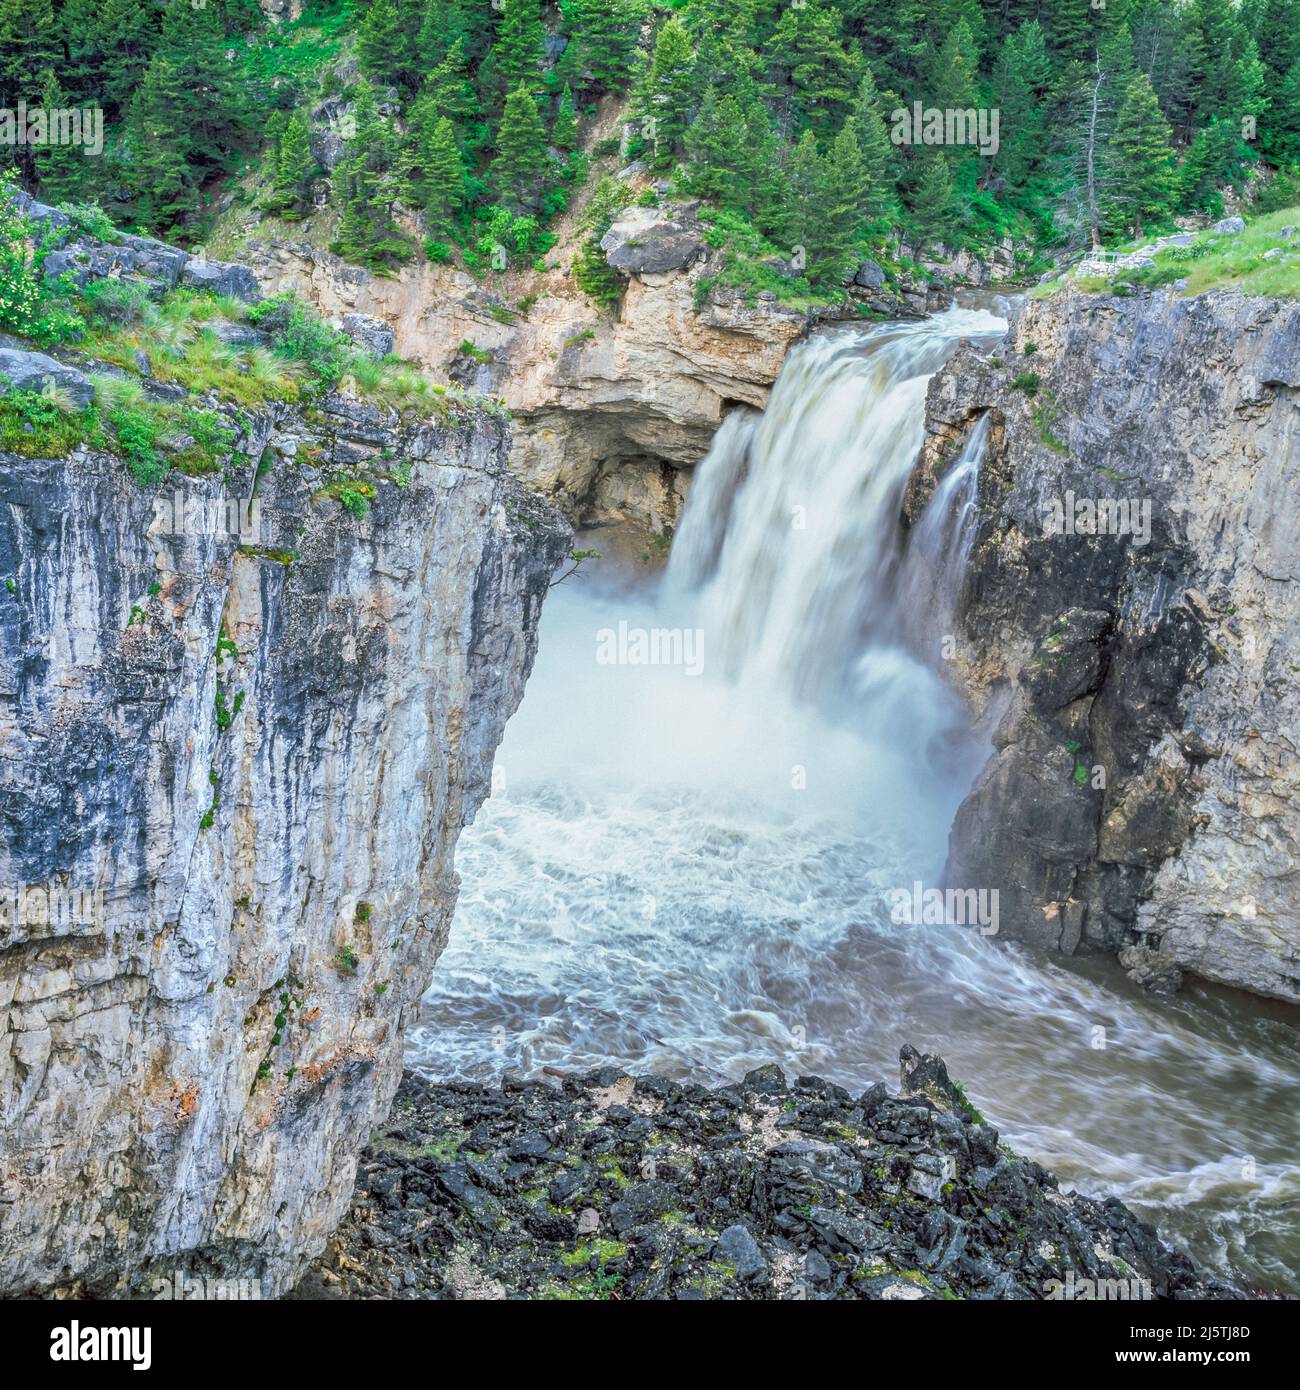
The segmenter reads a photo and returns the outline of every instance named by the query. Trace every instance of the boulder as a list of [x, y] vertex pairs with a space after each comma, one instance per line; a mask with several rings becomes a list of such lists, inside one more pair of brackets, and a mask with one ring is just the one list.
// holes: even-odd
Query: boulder
[[853, 277], [853, 285], [872, 290], [879, 290], [884, 286], [886, 278], [883, 268], [873, 260], [869, 259], [863, 261]]
[[1212, 229], [1215, 233], [1230, 235], [1241, 234], [1245, 229], [1245, 223], [1243, 218], [1239, 216], [1232, 216], [1215, 223]]
[[255, 274], [246, 266], [196, 258], [187, 258], [181, 272], [180, 282], [184, 287], [239, 299], [249, 303], [256, 303], [263, 297]]
[[39, 392], [49, 385], [67, 396], [76, 408], [83, 408], [93, 403], [94, 387], [85, 374], [42, 353], [0, 348], [0, 377], [8, 381], [10, 388], [21, 391]]
[[661, 274], [685, 269], [697, 259], [704, 249], [704, 243], [695, 223], [696, 204], [662, 208], [633, 207], [622, 212], [602, 239], [600, 245], [612, 267], [626, 274]]

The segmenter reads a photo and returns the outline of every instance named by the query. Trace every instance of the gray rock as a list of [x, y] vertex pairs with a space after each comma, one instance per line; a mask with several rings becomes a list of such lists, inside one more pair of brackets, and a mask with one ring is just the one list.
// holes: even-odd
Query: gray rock
[[[937, 440], [991, 409], [1005, 410], [1006, 435], [985, 460], [983, 510], [956, 619], [965, 693], [975, 708], [989, 709], [989, 670], [1008, 694], [991, 756], [953, 819], [945, 887], [1000, 889], [999, 936], [1062, 951], [1158, 945], [1159, 956], [1186, 973], [1300, 1003], [1300, 879], [1276, 860], [1276, 845], [1300, 839], [1300, 786], [1292, 772], [1290, 730], [1300, 726], [1300, 686], [1289, 666], [1300, 647], [1300, 475], [1295, 468], [1293, 392], [1300, 386], [1300, 303], [1220, 291], [1211, 295], [1163, 294], [1121, 301], [1099, 294], [1024, 301], [1014, 309], [1016, 339], [1040, 344], [1033, 367], [1058, 407], [1054, 433], [1069, 452], [1045, 452], [1032, 406], [968, 350], [957, 353], [930, 385], [927, 430]], [[1049, 505], [1070, 493], [1077, 498], [1147, 511], [1145, 542], [1127, 525], [1068, 535], [1046, 530]], [[929, 445], [904, 498], [910, 520], [934, 484]], [[1234, 501], [1268, 497], [1267, 517]], [[1013, 531], [1021, 540], [1014, 561], [999, 541]], [[1166, 578], [1150, 587], [1153, 563]]]
[[738, 1278], [747, 1283], [755, 1284], [765, 1282], [769, 1274], [769, 1264], [758, 1243], [746, 1227], [737, 1223], [722, 1231], [713, 1251], [713, 1260], [733, 1264]]
[[348, 313], [343, 316], [342, 327], [344, 332], [373, 359], [378, 360], [393, 352], [395, 337], [393, 328], [381, 319], [358, 313]]
[[10, 388], [21, 391], [40, 392], [47, 386], [56, 388], [67, 397], [76, 408], [83, 408], [93, 402], [94, 386], [85, 374], [40, 352], [0, 349], [0, 377], [8, 381]]
[[269, 345], [270, 339], [267, 334], [251, 325], [218, 320], [204, 325], [220, 341], [232, 347], [245, 348], [263, 347]]
[[1212, 229], [1217, 234], [1234, 235], [1242, 233], [1245, 229], [1245, 220], [1239, 216], [1232, 216], [1215, 223]]
[[804, 1274], [807, 1279], [814, 1284], [824, 1284], [830, 1281], [832, 1271], [829, 1263], [821, 1253], [815, 1250], [810, 1250], [805, 1256], [803, 1263]]
[[1183, 972], [1171, 957], [1145, 946], [1131, 945], [1120, 950], [1118, 958], [1130, 978], [1143, 989], [1154, 994], [1172, 995], [1178, 993], [1183, 984]]
[[857, 286], [873, 290], [881, 289], [884, 285], [886, 280], [885, 272], [881, 266], [873, 260], [868, 259], [863, 262], [854, 275], [853, 282]]
[[[0, 761], [0, 880], [16, 884], [64, 883], [91, 896], [66, 934], [35, 912], [6, 924], [0, 978], [8, 1041], [0, 1051], [6, 1181], [0, 1208], [0, 1292], [93, 1286], [105, 1295], [177, 1269], [252, 1281], [266, 1298], [291, 1286], [346, 1211], [359, 1154], [389, 1109], [402, 1069], [403, 1029], [446, 938], [458, 888], [452, 861], [458, 832], [488, 795], [494, 751], [531, 668], [542, 601], [572, 535], [555, 511], [512, 479], [501, 422], [465, 403], [444, 419], [419, 420], [330, 394], [306, 416], [294, 406], [246, 413], [243, 458], [259, 458], [275, 431], [325, 450], [340, 436], [371, 430], [397, 458], [416, 460], [408, 488], [378, 481], [367, 519], [315, 503], [307, 469], [275, 466], [259, 478], [257, 518], [231, 526], [230, 507], [252, 493], [249, 465], [198, 478], [174, 472], [155, 490], [135, 485], [120, 459], [92, 450], [54, 462], [7, 457], [0, 469], [0, 567], [31, 600], [9, 614], [41, 659], [7, 663], [7, 693], [22, 709]], [[464, 1167], [442, 1185], [473, 1224], [496, 1230], [498, 1196]], [[38, 355], [14, 353], [0, 367], [32, 384], [48, 373], [89, 399], [85, 379]], [[356, 798], [357, 825], [321, 839], [337, 776], [374, 794]], [[240, 649], [219, 663], [230, 723], [217, 722], [217, 641], [225, 623]], [[346, 731], [323, 759], [318, 740], [346, 711]], [[433, 671], [422, 653], [450, 641], [457, 650]], [[140, 1084], [144, 1056], [163, 1059], [155, 1083]], [[154, 826], [146, 840], [120, 833], [126, 824]], [[271, 1021], [292, 988], [285, 1026]], [[340, 932], [356, 957], [340, 964]]]
[[183, 266], [180, 279], [184, 287], [236, 298], [248, 303], [256, 303], [263, 297], [255, 274], [246, 266], [190, 257]]
[[627, 274], [660, 274], [683, 270], [693, 263], [704, 251], [704, 242], [695, 224], [695, 205], [684, 207], [647, 208], [633, 207], [622, 212], [603, 237], [600, 244], [613, 268]]

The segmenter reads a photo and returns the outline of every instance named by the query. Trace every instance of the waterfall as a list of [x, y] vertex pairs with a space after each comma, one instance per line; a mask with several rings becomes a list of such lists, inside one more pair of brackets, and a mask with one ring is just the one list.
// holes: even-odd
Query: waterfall
[[[948, 629], [974, 532], [985, 423], [977, 423], [909, 533], [900, 518], [902, 493], [923, 440], [926, 382], [962, 339], [997, 333], [992, 315], [954, 309], [922, 323], [820, 332], [792, 351], [765, 412], [732, 412], [697, 471], [663, 584], [629, 588], [586, 577], [561, 583], [547, 600], [535, 670], [496, 759], [492, 796], [456, 848], [462, 887], [449, 941], [410, 1035], [410, 1064], [438, 1080], [616, 1065], [712, 1082], [768, 1062], [854, 1087], [895, 1077], [902, 1042], [939, 1052], [1008, 1141], [1086, 1192], [1120, 1194], [1203, 1261], [1257, 1284], [1293, 1285], [1283, 1230], [1300, 1195], [1294, 1128], [1276, 1123], [1296, 1082], [1291, 1041], [1267, 1013], [1137, 997], [1109, 962], [1044, 959], [955, 927], [900, 925], [890, 917], [891, 895], [942, 872], [951, 817], [989, 749], [972, 745], [965, 715], [940, 671], [936, 638]], [[1244, 1189], [1225, 1155], [1252, 1155], [1260, 1182]], [[1106, 1051], [1089, 1046], [1098, 1024], [1106, 1030]]]
[[[728, 417], [698, 470], [669, 565], [666, 593], [674, 604], [695, 594], [697, 615], [716, 673], [824, 704], [860, 695], [859, 665], [865, 647], [897, 642], [899, 570], [904, 551], [900, 516], [903, 491], [923, 439], [924, 401], [928, 380], [963, 337], [996, 337], [1005, 322], [984, 311], [955, 309], [923, 322], [817, 335], [794, 349], [761, 417], [744, 412]], [[923, 521], [925, 544], [948, 582], [955, 582], [960, 568], [942, 548], [957, 538], [947, 512], [967, 507], [978, 454], [968, 446]]]

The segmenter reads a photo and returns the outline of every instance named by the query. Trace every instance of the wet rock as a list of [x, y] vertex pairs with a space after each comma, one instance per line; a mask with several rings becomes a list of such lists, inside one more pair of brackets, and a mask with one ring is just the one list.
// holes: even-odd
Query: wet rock
[[[1119, 1203], [1060, 1193], [1050, 1173], [997, 1151], [995, 1133], [933, 1110], [928, 1101], [884, 1097], [868, 1120], [844, 1088], [820, 1081], [784, 1086], [781, 1114], [792, 1115], [806, 1134], [768, 1148], [759, 1121], [772, 1114], [773, 1093], [741, 1085], [709, 1090], [645, 1076], [634, 1090], [672, 1140], [667, 1147], [650, 1135], [609, 1147], [620, 1127], [596, 1124], [621, 1073], [612, 1068], [545, 1087], [434, 1086], [408, 1075], [396, 1098], [403, 1152], [429, 1149], [452, 1158], [406, 1159], [397, 1152], [378, 1152], [360, 1168], [351, 1214], [297, 1292], [301, 1296], [390, 1297], [394, 1290], [419, 1289], [430, 1298], [831, 1299], [1046, 1298], [1068, 1269], [1091, 1278], [1116, 1277], [1130, 1269], [1164, 1296], [1229, 1296], [1228, 1286], [1205, 1278]], [[565, 1126], [583, 1135], [587, 1162], [557, 1144], [535, 1154], [518, 1182], [490, 1195], [486, 1175], [514, 1164], [513, 1153], [541, 1150], [536, 1138]], [[948, 1075], [941, 1059], [906, 1049], [913, 1078], [937, 1089]], [[708, 1142], [721, 1118], [744, 1118], [721, 1152]], [[897, 1128], [916, 1129], [921, 1118], [930, 1119], [924, 1150]], [[642, 1180], [647, 1158], [672, 1150], [651, 1181]], [[928, 1178], [924, 1192], [904, 1182], [914, 1172]], [[477, 1157], [464, 1156], [471, 1133]], [[417, 1168], [431, 1163], [432, 1182]]]
[[1142, 988], [1154, 994], [1172, 995], [1178, 993], [1183, 984], [1183, 973], [1175, 961], [1168, 955], [1144, 946], [1135, 944], [1121, 948], [1118, 958], [1129, 977]]

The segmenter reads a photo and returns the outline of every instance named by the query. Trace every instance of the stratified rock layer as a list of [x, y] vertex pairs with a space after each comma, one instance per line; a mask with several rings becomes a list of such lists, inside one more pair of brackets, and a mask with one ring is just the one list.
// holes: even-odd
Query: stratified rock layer
[[[952, 827], [949, 884], [999, 889], [1002, 933], [1072, 951], [1082, 943], [1147, 949], [1127, 956], [1143, 981], [1169, 988], [1181, 970], [1283, 999], [1300, 1000], [1300, 312], [1300, 304], [1235, 295], [1099, 297], [1067, 292], [1020, 306], [1008, 339], [987, 356], [963, 349], [932, 382], [928, 402], [929, 442], [906, 501], [913, 519], [975, 419], [991, 411], [992, 427], [979, 481], [980, 521], [956, 621], [956, 674], [992, 733], [993, 753]], [[1083, 503], [1126, 506], [1128, 526], [1105, 523], [1089, 531]]]
[[326, 1253], [295, 1292], [301, 1298], [503, 1299], [1122, 1299], [1231, 1297], [1234, 1291], [1197, 1271], [1121, 1204], [1061, 1192], [1051, 1173], [1011, 1153], [948, 1077], [941, 1059], [904, 1047], [900, 1096], [877, 1084], [859, 1096], [811, 1075], [790, 1084], [773, 1065], [717, 1090], [653, 1076], [632, 1078], [611, 1067], [557, 1084], [431, 1085], [407, 1075], [391, 1117], [364, 1154], [351, 1211]]
[[[498, 415], [449, 397], [441, 419], [421, 420], [333, 395], [305, 413], [287, 406], [232, 419], [245, 460], [222, 477], [169, 476], [155, 491], [137, 487], [119, 459], [85, 448], [58, 460], [0, 455], [0, 679], [5, 755], [0, 770], [0, 881], [9, 886], [0, 938], [0, 1290], [124, 1293], [181, 1270], [255, 1279], [268, 1297], [294, 1280], [345, 1211], [359, 1149], [387, 1110], [400, 1076], [403, 1026], [445, 941], [458, 883], [451, 863], [457, 835], [488, 793], [493, 752], [531, 666], [541, 603], [569, 528], [507, 474], [508, 431]], [[329, 462], [367, 460], [371, 501], [363, 520], [331, 496]]]

